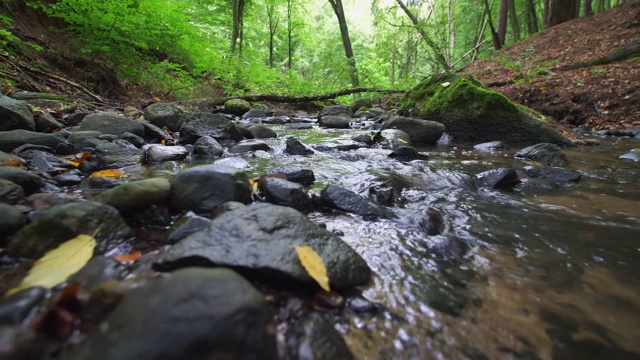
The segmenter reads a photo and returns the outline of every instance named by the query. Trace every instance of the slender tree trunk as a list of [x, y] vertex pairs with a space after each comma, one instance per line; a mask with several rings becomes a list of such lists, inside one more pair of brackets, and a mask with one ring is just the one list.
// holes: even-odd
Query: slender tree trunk
[[238, 47], [240, 55], [242, 53], [243, 31], [243, 18], [244, 14], [245, 0], [232, 0], [232, 10], [233, 24], [232, 31], [231, 48], [230, 50], [233, 55]]
[[544, 25], [548, 27], [547, 20], [549, 15], [550, 1], [552, 0], [543, 0], [543, 21]]
[[508, 0], [509, 4], [508, 3], [509, 11], [509, 21], [511, 25], [512, 32], [514, 40], [516, 41], [520, 39], [520, 28], [519, 24], [516, 10], [515, 5], [515, 0]]
[[527, 26], [528, 34], [531, 35], [535, 34], [539, 31], [538, 24], [537, 14], [533, 0], [526, 0], [526, 4], [527, 10], [526, 9], [527, 19]]
[[293, 53], [293, 28], [292, 9], [293, 3], [292, 5], [292, 0], [287, 0], [287, 47], [288, 63], [287, 69], [290, 70], [292, 69]]
[[507, 24], [508, 9], [509, 1], [507, 0], [500, 0], [500, 4], [498, 18], [498, 28], [497, 33], [501, 48], [505, 43]]
[[396, 69], [396, 41], [395, 37], [391, 39], [391, 54], [390, 58], [391, 62], [390, 67], [390, 83], [392, 86], [395, 85]]
[[547, 16], [546, 22], [547, 26], [552, 26], [577, 18], [577, 14], [578, 4], [579, 0], [551, 0], [548, 17]]
[[600, 13], [604, 11], [604, 0], [596, 0], [595, 8], [595, 12], [598, 13]]
[[270, 68], [273, 68], [274, 60], [274, 39], [277, 28], [279, 24], [279, 17], [277, 11], [275, 2], [267, 2], [266, 7], [269, 29], [269, 58], [268, 62]]
[[348, 29], [345, 16], [344, 11], [342, 4], [342, 0], [329, 0], [329, 2], [333, 8], [338, 20], [343, 44], [348, 64], [349, 65], [351, 82], [354, 87], [358, 87], [359, 85], [358, 73], [349, 35]]
[[496, 50], [500, 50], [501, 46], [500, 40], [493, 24], [491, 13], [490, 4], [489, 6], [488, 0], [484, 0], [485, 8], [487, 16], [488, 25], [489, 25], [493, 42], [494, 48]]
[[454, 24], [454, 16], [455, 0], [449, 0], [448, 7], [448, 33], [449, 43], [448, 50], [446, 56], [447, 64], [450, 64], [452, 62], [455, 51], [455, 46], [456, 36]]

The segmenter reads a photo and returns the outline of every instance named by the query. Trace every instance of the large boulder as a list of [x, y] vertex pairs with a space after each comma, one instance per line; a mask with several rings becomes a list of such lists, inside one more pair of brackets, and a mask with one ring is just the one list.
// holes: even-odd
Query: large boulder
[[33, 115], [27, 103], [23, 101], [12, 99], [0, 93], [0, 131], [6, 131], [20, 129], [35, 131], [35, 123]]
[[4, 203], [0, 203], [0, 246], [4, 246], [7, 238], [12, 235], [22, 227], [26, 222], [26, 218], [19, 209], [13, 206]]
[[312, 204], [311, 198], [305, 189], [303, 185], [277, 177], [263, 177], [259, 182], [259, 186], [261, 191], [264, 195], [267, 202], [278, 205], [288, 206], [300, 211], [306, 211], [310, 209]]
[[319, 112], [318, 117], [321, 120], [323, 117], [328, 116], [337, 116], [341, 114], [344, 114], [350, 118], [353, 116], [353, 111], [350, 106], [342, 105], [330, 105], [332, 106], [327, 106], [325, 107]]
[[194, 167], [180, 172], [175, 177], [171, 179], [171, 202], [172, 206], [180, 210], [189, 210], [198, 213], [203, 213], [207, 214], [212, 212], [221, 204], [227, 201], [237, 201], [245, 203], [249, 202], [251, 198], [251, 193], [248, 175], [244, 172], [238, 169], [227, 166], [214, 164]]
[[519, 150], [513, 157], [519, 160], [530, 161], [541, 163], [546, 166], [561, 167], [565, 167], [569, 165], [569, 162], [567, 157], [557, 145], [548, 143], [539, 143]]
[[401, 100], [401, 108], [411, 109], [420, 116], [444, 124], [447, 133], [452, 136], [454, 140], [475, 143], [498, 140], [511, 144], [527, 145], [544, 142], [554, 143], [559, 145], [572, 146], [572, 142], [558, 131], [548, 125], [548, 121], [532, 110], [515, 104], [503, 95], [487, 89], [469, 75], [461, 74], [438, 74], [419, 84], [405, 94]]
[[176, 104], [170, 103], [155, 103], [144, 109], [144, 118], [153, 124], [162, 128], [166, 128], [171, 132], [179, 131], [182, 124], [189, 120], [191, 117], [191, 113], [184, 108]]
[[110, 143], [104, 143], [97, 146], [94, 154], [96, 158], [98, 167], [101, 169], [113, 169], [140, 164], [143, 159], [143, 151], [135, 147], [134, 145], [120, 139]]
[[209, 136], [215, 139], [223, 145], [227, 145], [242, 140], [243, 136], [232, 121], [220, 114], [198, 113], [180, 127], [180, 142], [184, 144], [193, 144], [200, 138], [204, 136]]
[[107, 114], [92, 114], [85, 117], [79, 124], [78, 130], [83, 131], [97, 131], [106, 134], [120, 135], [124, 133], [131, 133], [144, 138], [144, 127], [137, 121], [124, 117]]
[[197, 140], [194, 144], [194, 152], [196, 155], [211, 156], [220, 156], [224, 154], [224, 149], [220, 143], [212, 137], [208, 136], [203, 136]]
[[10, 152], [19, 147], [26, 144], [46, 146], [55, 150], [60, 154], [68, 154], [72, 152], [72, 147], [61, 133], [40, 133], [32, 131], [22, 130], [13, 130], [11, 131], [4, 131], [0, 132], [0, 151]]
[[169, 199], [171, 188], [169, 181], [163, 178], [153, 178], [129, 182], [115, 187], [106, 191], [98, 196], [97, 200], [113, 207], [121, 211], [130, 211], [139, 209], [143, 209], [153, 204], [163, 203]]
[[240, 99], [230, 99], [225, 102], [224, 107], [224, 112], [238, 116], [242, 116], [249, 111], [251, 107], [250, 103], [244, 100]]
[[370, 279], [370, 271], [365, 261], [352, 249], [338, 237], [310, 221], [306, 216], [294, 209], [265, 203], [256, 203], [245, 207], [224, 213], [212, 221], [204, 230], [194, 233], [170, 248], [154, 266], [160, 270], [171, 270], [176, 268], [195, 265], [224, 266], [260, 271], [265, 275], [274, 273], [308, 283], [314, 282], [298, 259], [294, 246], [309, 246], [317, 252], [326, 266], [331, 287], [342, 288], [366, 284]]
[[180, 161], [184, 160], [188, 158], [190, 154], [187, 148], [180, 146], [165, 146], [157, 144], [153, 144], [146, 148], [145, 155], [145, 161], [149, 163], [156, 163], [170, 161]]
[[321, 127], [328, 128], [342, 129], [346, 129], [350, 128], [351, 118], [345, 114], [341, 114], [336, 116], [331, 115], [325, 116], [319, 119], [318, 123]]
[[375, 204], [351, 190], [335, 185], [329, 184], [321, 191], [320, 198], [323, 205], [340, 210], [345, 212], [352, 213], [371, 219], [381, 217], [386, 218], [393, 217], [390, 211]]
[[33, 193], [37, 191], [45, 185], [45, 180], [41, 177], [31, 172], [16, 167], [0, 166], [0, 179], [7, 180], [12, 182], [20, 186], [24, 190], [24, 194], [28, 195]]
[[83, 359], [104, 360], [120, 359], [125, 360], [185, 359], [196, 360], [217, 359], [276, 360], [277, 356], [275, 334], [271, 311], [262, 294], [240, 275], [228, 269], [211, 269], [193, 268], [178, 271], [168, 277], [150, 283], [130, 291], [115, 310], [79, 344], [61, 358], [65, 360], [79, 360]]
[[438, 122], [432, 121], [409, 117], [394, 116], [383, 123], [382, 130], [391, 129], [398, 129], [408, 134], [412, 142], [418, 144], [435, 144], [440, 138], [445, 130], [445, 126]]

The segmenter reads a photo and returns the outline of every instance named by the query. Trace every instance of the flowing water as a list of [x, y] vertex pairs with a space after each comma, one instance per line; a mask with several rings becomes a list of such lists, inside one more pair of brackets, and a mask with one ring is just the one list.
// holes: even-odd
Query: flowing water
[[[473, 175], [493, 168], [514, 166], [513, 154], [517, 149], [493, 153], [482, 153], [463, 146], [444, 145], [418, 149], [430, 155], [430, 161], [403, 162], [387, 159], [388, 149], [361, 149], [344, 152], [320, 153], [305, 157], [283, 155], [283, 136], [294, 135], [307, 144], [347, 141], [354, 131], [324, 130], [302, 131], [276, 126], [280, 139], [267, 142], [276, 150], [271, 155], [249, 158], [251, 175], [260, 176], [273, 167], [292, 166], [312, 169], [316, 175], [316, 183], [311, 190], [317, 192], [330, 182], [366, 195], [370, 186], [389, 186], [395, 189], [399, 199], [393, 207], [398, 219], [369, 221], [354, 215], [316, 212], [308, 215], [313, 221], [326, 223], [328, 229], [343, 231], [342, 238], [366, 260], [375, 274], [372, 284], [362, 292], [366, 298], [379, 304], [385, 310], [373, 317], [353, 316], [339, 328], [357, 359], [550, 359], [605, 359], [640, 358], [640, 205], [640, 165], [616, 157], [639, 145], [633, 140], [604, 140], [600, 146], [565, 149], [572, 167], [583, 174], [582, 181], [540, 193], [475, 190], [471, 182]], [[443, 214], [446, 225], [443, 235], [427, 236], [416, 224], [430, 206]], [[470, 245], [465, 255], [461, 250], [464, 244]]]

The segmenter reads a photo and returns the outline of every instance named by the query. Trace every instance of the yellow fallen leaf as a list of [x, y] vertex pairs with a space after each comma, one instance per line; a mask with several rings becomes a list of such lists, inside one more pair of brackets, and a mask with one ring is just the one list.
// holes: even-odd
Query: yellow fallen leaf
[[103, 170], [92, 173], [89, 177], [103, 177], [112, 178], [118, 180], [119, 180], [123, 177], [126, 176], [126, 173], [118, 170], [109, 169], [107, 170]]
[[326, 266], [320, 256], [309, 246], [294, 246], [300, 261], [302, 265], [310, 276], [319, 284], [321, 288], [328, 292], [330, 291], [329, 282]]
[[6, 166], [13, 167], [23, 167], [23, 163], [21, 160], [15, 159], [6, 159], [4, 162], [5, 167]]
[[78, 236], [61, 244], [60, 246], [48, 252], [42, 257], [36, 261], [22, 282], [15, 288], [8, 291], [6, 295], [9, 295], [23, 289], [35, 286], [42, 286], [47, 288], [51, 288], [65, 281], [71, 275], [78, 271], [90, 260], [93, 255], [93, 251], [96, 245], [96, 241], [94, 237], [89, 235], [78, 235]]
[[251, 185], [251, 190], [253, 194], [259, 194], [259, 182], [260, 178], [250, 178], [249, 181], [250, 187]]

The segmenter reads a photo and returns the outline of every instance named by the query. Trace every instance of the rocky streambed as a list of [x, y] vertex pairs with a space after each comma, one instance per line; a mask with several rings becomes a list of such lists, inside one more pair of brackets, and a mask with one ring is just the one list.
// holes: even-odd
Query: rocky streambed
[[[192, 112], [175, 104], [157, 103], [146, 108], [84, 113], [61, 105], [3, 99], [0, 152], [0, 228], [2, 292], [18, 285], [35, 259], [78, 234], [94, 235], [97, 243], [93, 259], [66, 282], [53, 289], [32, 286], [0, 300], [0, 354], [7, 359], [166, 359], [235, 358], [241, 359], [542, 358], [638, 357], [640, 286], [637, 279], [640, 230], [638, 170], [635, 139], [602, 138], [600, 147], [561, 148], [548, 142], [459, 144], [452, 143], [443, 124], [373, 107], [371, 103], [326, 107], [316, 118], [303, 114], [275, 114], [230, 102], [222, 112]], [[294, 246], [310, 246], [320, 255], [327, 269], [332, 292], [322, 291], [300, 264]]]

